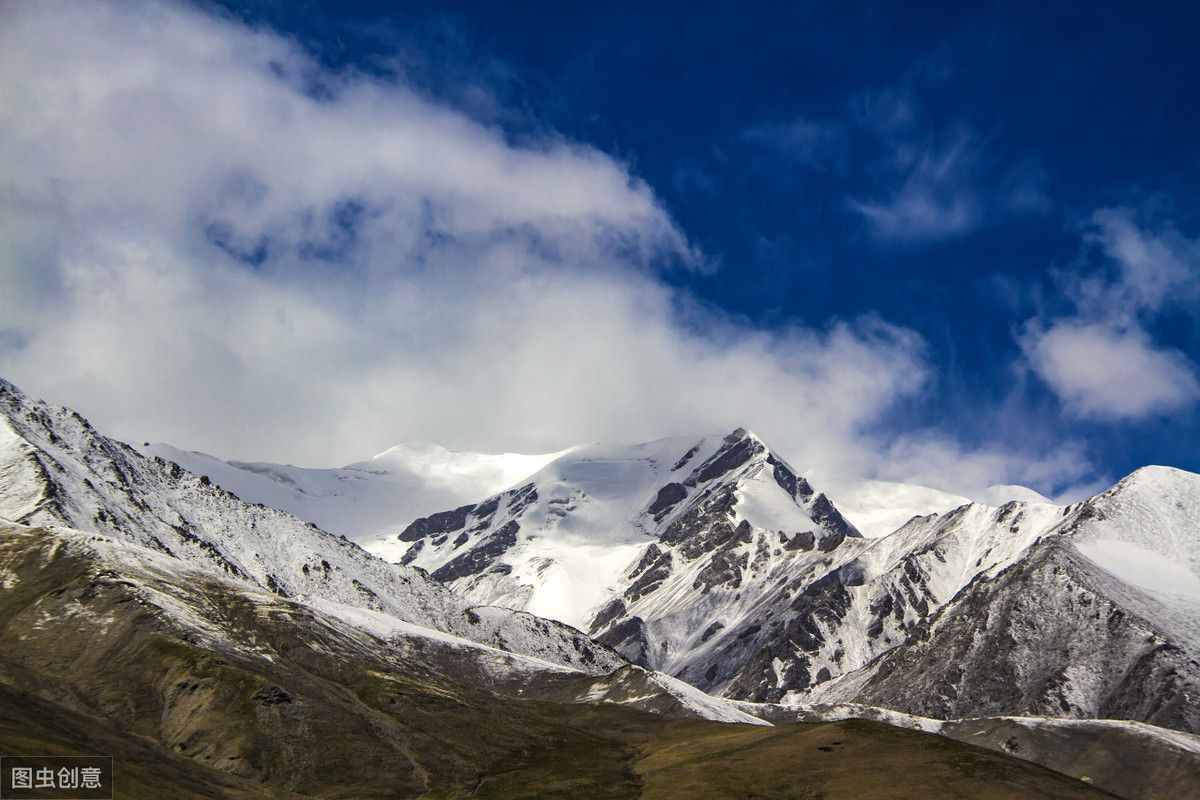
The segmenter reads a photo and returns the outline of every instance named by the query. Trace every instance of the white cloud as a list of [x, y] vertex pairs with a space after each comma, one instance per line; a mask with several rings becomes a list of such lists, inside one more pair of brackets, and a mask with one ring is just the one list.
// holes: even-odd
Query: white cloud
[[1060, 321], [1045, 329], [1033, 327], [1021, 341], [1031, 367], [1050, 387], [1072, 413], [1085, 417], [1116, 419], [1131, 419], [1178, 410], [1200, 399], [1200, 386], [1193, 368], [1182, 354], [1169, 350], [1156, 348], [1144, 331], [1136, 327], [1118, 328], [1105, 323], [1088, 323]]
[[[751, 425], [797, 462], [833, 475], [885, 472], [890, 439], [877, 431], [894, 399], [922, 391], [931, 375], [919, 336], [868, 316], [812, 330], [797, 326], [761, 330], [696, 302], [658, 277], [663, 261], [696, 266], [702, 261], [646, 184], [603, 153], [556, 138], [521, 145], [402, 84], [321, 69], [290, 40], [172, 3], [41, 3], [10, 6], [0, 35], [0, 311], [0, 372], [33, 393], [76, 405], [105, 429], [129, 439], [158, 439], [234, 457], [326, 465], [354, 461], [399, 441], [428, 440], [475, 449], [546, 450], [586, 440], [638, 439]], [[955, 489], [958, 462], [982, 465], [970, 476], [987, 484], [1024, 478], [1020, 454], [960, 449], [943, 436], [941, 483]]]
[[1079, 417], [1116, 420], [1131, 420], [1180, 410], [1200, 400], [1200, 385], [1195, 367], [1184, 353], [1155, 345], [1144, 323], [1166, 307], [1195, 297], [1200, 286], [1200, 246], [1169, 228], [1153, 231], [1140, 227], [1128, 209], [1103, 209], [1095, 213], [1085, 239], [1099, 248], [1109, 269], [1083, 275], [1069, 275], [1065, 290], [1075, 312], [1052, 320], [1029, 320], [1019, 340], [1028, 365], [1056, 394], [1068, 412]]
[[921, 431], [887, 442], [875, 475], [881, 478], [930, 486], [983, 500], [989, 495], [988, 488], [998, 483], [996, 476], [1007, 476], [1003, 482], [1048, 490], [1074, 484], [1093, 473], [1095, 468], [1081, 442], [1057, 441], [1050, 446], [1038, 447], [1043, 443], [1019, 441], [979, 448], [965, 448], [959, 443], [938, 432]]

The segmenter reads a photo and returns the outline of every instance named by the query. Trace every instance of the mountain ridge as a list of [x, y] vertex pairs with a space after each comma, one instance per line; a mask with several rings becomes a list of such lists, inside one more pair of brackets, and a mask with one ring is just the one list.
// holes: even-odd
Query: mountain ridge
[[[283, 511], [244, 502], [203, 475], [194, 475], [159, 457], [143, 456], [130, 446], [100, 435], [78, 412], [28, 400], [15, 386], [0, 384], [0, 515], [22, 525], [61, 525], [137, 544], [183, 565], [198, 566], [282, 597], [317, 598], [341, 608], [383, 612], [412, 624], [470, 638], [479, 634], [466, 613], [473, 604], [466, 602], [420, 570], [385, 563], [342, 536], [336, 536]], [[566, 665], [605, 672], [624, 662], [619, 656], [595, 645], [578, 631], [556, 622], [534, 633], [525, 618], [508, 611], [512, 644], [532, 648], [541, 656], [552, 654]]]
[[[58, 713], [128, 720], [152, 740], [180, 748], [193, 763], [216, 757], [222, 782], [245, 774], [268, 780], [321, 780], [268, 734], [285, 714], [305, 714], [314, 725], [361, 725], [359, 717], [305, 705], [315, 696], [338, 697], [337, 680], [376, 699], [413, 697], [448, 710], [468, 694], [484, 705], [516, 699], [561, 705], [552, 715], [587, 714], [570, 708], [597, 704], [737, 724], [811, 722], [856, 716], [952, 737], [986, 735], [996, 752], [1011, 756], [1010, 740], [1018, 741], [1022, 757], [1069, 773], [1077, 767], [1060, 743], [1105, 739], [1155, 758], [1155, 792], [1175, 786], [1193, 758], [1193, 739], [1142, 729], [1039, 724], [1038, 731], [1000, 736], [1007, 722], [984, 720], [973, 728], [943, 719], [991, 702], [1008, 714], [1029, 708], [976, 682], [977, 705], [912, 708], [910, 694], [935, 702], [944, 686], [965, 689], [920, 663], [923, 642], [942, 658], [959, 646], [945, 620], [960, 616], [972, 632], [989, 632], [970, 599], [981, 592], [990, 611], [993, 588], [1036, 568], [1026, 550], [1116, 538], [1187, 561], [1195, 553], [1185, 531], [1199, 506], [1183, 491], [1200, 475], [1148, 469], [1093, 499], [1067, 507], [1011, 502], [997, 509], [973, 504], [913, 519], [889, 537], [864, 539], [825, 496], [748, 430], [702, 441], [663, 440], [630, 460], [592, 449], [560, 463], [546, 476], [408, 528], [407, 548], [481, 523], [480, 504], [493, 506], [469, 553], [517, 522], [566, 521], [597, 507], [597, 520], [631, 518], [639, 560], [624, 572], [631, 606], [597, 627], [610, 631], [643, 612], [653, 641], [687, 643], [700, 628], [672, 641], [651, 626], [673, 614], [723, 616], [733, 624], [708, 636], [726, 672], [711, 695], [682, 647], [637, 667], [578, 629], [519, 610], [481, 604], [415, 568], [386, 564], [349, 541], [275, 509], [246, 504], [212, 480], [98, 434], [78, 413], [26, 399], [12, 384], [0, 384], [0, 516], [13, 522], [0, 527], [0, 599], [11, 609], [0, 624], [0, 688], [22, 707], [67, 702]], [[1096, 583], [1090, 604], [1107, 603], [1127, 621], [1116, 629], [1126, 643], [1153, 633], [1150, 669], [1126, 674], [1110, 705], [1037, 706], [1037, 710], [1069, 716], [1134, 715], [1183, 730], [1195, 729], [1188, 699], [1194, 653], [1186, 609], [1155, 598], [1072, 549], [1071, 580], [1086, 572]], [[118, 665], [149, 665], [166, 646], [175, 683], [148, 683], [129, 696]], [[444, 755], [423, 748], [411, 775], [400, 769], [392, 779], [421, 783], [435, 764], [454, 780], [467, 779]], [[238, 735], [218, 742], [205, 719], [245, 706], [253, 716], [228, 718]], [[506, 540], [479, 570], [444, 581], [473, 580], [499, 564], [519, 543]], [[391, 746], [427, 748], [378, 715]], [[782, 638], [760, 622], [768, 611], [784, 617]], [[850, 635], [862, 636], [857, 665], [847, 653]], [[117, 640], [135, 648], [137, 661], [120, 660]], [[1100, 779], [1130, 791], [1118, 773], [1099, 772]], [[511, 745], [489, 740], [488, 754], [512, 753]], [[121, 717], [149, 701], [153, 714]], [[795, 631], [807, 646], [785, 649]], [[85, 661], [102, 676], [89, 686]], [[320, 661], [323, 679], [303, 676]], [[627, 508], [629, 486], [643, 498]], [[778, 679], [807, 673], [797, 686]], [[106, 673], [96, 657], [114, 655]], [[779, 571], [795, 583], [776, 586]], [[938, 720], [913, 716], [936, 709]]]

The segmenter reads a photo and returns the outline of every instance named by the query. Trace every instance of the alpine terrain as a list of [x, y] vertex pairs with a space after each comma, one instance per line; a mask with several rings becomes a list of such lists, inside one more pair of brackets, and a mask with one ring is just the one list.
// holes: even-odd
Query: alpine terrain
[[[1016, 501], [997, 507], [972, 504], [915, 518], [890, 535], [866, 538], [829, 497], [749, 430], [623, 447], [589, 446], [539, 457], [478, 457], [422, 447], [421, 458], [456, 468], [484, 497], [398, 523], [382, 547], [394, 564], [355, 544], [408, 502], [401, 499], [415, 448], [333, 472], [232, 465], [195, 454], [178, 456], [206, 473], [185, 470], [162, 445], [134, 448], [98, 433], [85, 418], [0, 382], [0, 752], [113, 753], [120, 797], [849, 797], [1177, 797], [1197, 786], [1200, 758], [1197, 716], [1197, 476], [1156, 468], [1140, 471], [1100, 496], [1070, 507]], [[260, 502], [258, 491], [311, 516], [342, 521], [344, 535]], [[1136, 783], [1122, 765], [1135, 756], [1141, 765]]]
[[966, 501], [949, 511], [915, 516], [889, 535], [865, 538], [830, 499], [754, 434], [740, 428], [724, 437], [666, 440], [628, 448], [579, 448], [552, 462], [521, 485], [477, 503], [415, 520], [396, 535], [409, 547], [399, 562], [418, 565], [474, 601], [524, 608], [585, 628], [629, 659], [725, 697], [761, 702], [864, 702], [940, 717], [999, 713], [1136, 719], [1187, 731], [1200, 732], [1200, 476], [1163, 467], [1146, 467], [1085, 502], [1064, 507], [1033, 498], [992, 506]]

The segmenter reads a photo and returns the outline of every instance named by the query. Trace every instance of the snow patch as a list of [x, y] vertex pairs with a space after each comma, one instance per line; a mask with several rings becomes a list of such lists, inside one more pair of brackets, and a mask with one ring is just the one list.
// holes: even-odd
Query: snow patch
[[1151, 592], [1185, 597], [1200, 601], [1200, 579], [1187, 566], [1132, 542], [1113, 539], [1091, 538], [1076, 541], [1073, 546], [1092, 562], [1107, 572], [1125, 582]]

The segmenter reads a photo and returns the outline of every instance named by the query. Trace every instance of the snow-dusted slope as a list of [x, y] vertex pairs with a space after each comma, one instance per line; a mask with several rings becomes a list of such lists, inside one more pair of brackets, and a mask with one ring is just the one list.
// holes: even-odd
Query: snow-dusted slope
[[[962, 528], [999, 558], [995, 568], [980, 572], [946, 603], [908, 630], [902, 646], [884, 652], [860, 668], [807, 692], [807, 700], [864, 702], [939, 717], [991, 714], [1021, 714], [1127, 718], [1194, 732], [1200, 731], [1200, 596], [1197, 592], [1200, 495], [1200, 475], [1153, 466], [1137, 471], [1101, 495], [1062, 509], [1050, 526], [1042, 519], [1011, 541], [979, 539], [979, 525], [965, 523]], [[970, 512], [973, 507], [890, 536], [925, 536], [921, 529]], [[1055, 507], [1011, 505], [1024, 510]], [[947, 568], [955, 561], [942, 552]]]
[[343, 535], [373, 550], [394, 537], [400, 528], [418, 517], [494, 494], [521, 481], [566, 452], [543, 454], [488, 454], [448, 450], [436, 444], [404, 444], [390, 448], [368, 460], [333, 469], [316, 469], [269, 463], [228, 462], [203, 453], [181, 450], [166, 444], [145, 444], [136, 448], [140, 453], [173, 462], [198, 475], [204, 475], [244, 500], [287, 511], [330, 532]]
[[[994, 507], [930, 489], [874, 482], [840, 495], [877, 536], [863, 538], [836, 506], [753, 434], [740, 429], [727, 436], [672, 439], [626, 448], [583, 448], [553, 462], [522, 485], [478, 503], [419, 519], [401, 533], [406, 563], [419, 564], [475, 601], [523, 608], [583, 626], [638, 665], [668, 673], [716, 695], [758, 701], [859, 701], [937, 716], [1010, 713], [1130, 716], [1194, 730], [1191, 676], [1200, 653], [1197, 563], [1200, 475], [1148, 467], [1086, 503], [1063, 508], [1022, 487], [993, 487], [995, 497], [1023, 496]], [[908, 520], [890, 533], [878, 535], [903, 515]], [[1095, 616], [1101, 606], [1113, 621]]]
[[1110, 489], [1076, 506], [1070, 532], [1076, 548], [1096, 564], [1128, 582], [1152, 592], [1200, 598], [1200, 476], [1170, 467], [1148, 466], [1135, 471]]
[[[500, 639], [534, 656], [557, 658], [562, 664], [602, 674], [623, 664], [620, 657], [561, 623], [530, 619], [510, 611], [490, 612], [486, 627], [473, 622], [469, 603], [420, 570], [389, 564], [351, 542], [277, 509], [245, 503], [204, 476], [197, 476], [160, 457], [145, 457], [129, 446], [102, 436], [77, 412], [29, 400], [12, 385], [0, 381], [0, 516], [18, 524], [60, 526], [99, 534], [161, 553], [171, 563], [207, 571], [280, 596], [337, 608], [372, 611], [412, 624], [490, 643]], [[506, 620], [490, 619], [499, 612]]]
[[[576, 625], [586, 625], [600, 607], [624, 590], [632, 580], [629, 571], [638, 561], [691, 540], [683, 557], [704, 580], [716, 581], [722, 564], [696, 557], [713, 555], [691, 535], [700, 505], [736, 507], [738, 520], [752, 518], [762, 526], [795, 531], [816, 531], [827, 547], [838, 537], [858, 534], [801, 481], [804, 494], [799, 501], [779, 487], [767, 466], [768, 450], [754, 435], [740, 431], [727, 437], [677, 438], [624, 447], [580, 447], [538, 472], [527, 483], [479, 503], [414, 521], [396, 538], [407, 547], [402, 562], [424, 567], [477, 602], [515, 606]], [[830, 532], [815, 524], [804, 503], [832, 516]]]
[[[417, 520], [398, 536], [409, 548], [402, 561], [424, 567], [477, 602], [504, 604], [584, 626], [638, 664], [682, 677], [706, 690], [729, 688], [737, 679], [773, 687], [784, 681], [778, 664], [756, 667], [753, 678], [741, 674], [756, 656], [754, 647], [780, 631], [767, 628], [780, 600], [779, 591], [797, 581], [812, 582], [838, 570], [868, 543], [838, 509], [754, 434], [741, 428], [725, 436], [667, 439], [635, 446], [580, 448], [548, 465], [523, 485], [479, 503]], [[791, 653], [782, 660], [789, 666], [798, 659]]]
[[[272, 508], [248, 505], [212, 481], [98, 435], [77, 413], [29, 401], [8, 384], [0, 384], [0, 515], [19, 523], [67, 525], [154, 549], [164, 557], [367, 624], [390, 619], [600, 675], [625, 662], [564, 622], [584, 629], [645, 669], [664, 672], [708, 692], [742, 700], [871, 704], [938, 718], [1011, 714], [1130, 718], [1197, 732], [1200, 724], [1200, 476], [1162, 467], [1144, 468], [1095, 498], [1065, 507], [1039, 501], [1012, 501], [996, 507], [971, 502], [910, 518], [889, 534], [867, 538], [822, 494], [757, 436], [741, 428], [725, 436], [668, 439], [634, 446], [578, 448], [551, 460], [527, 480], [489, 498], [416, 519], [391, 538], [402, 565], [387, 564], [348, 541]], [[877, 484], [849, 499], [878, 534], [892, 515], [955, 503], [962, 498], [913, 487]]]

